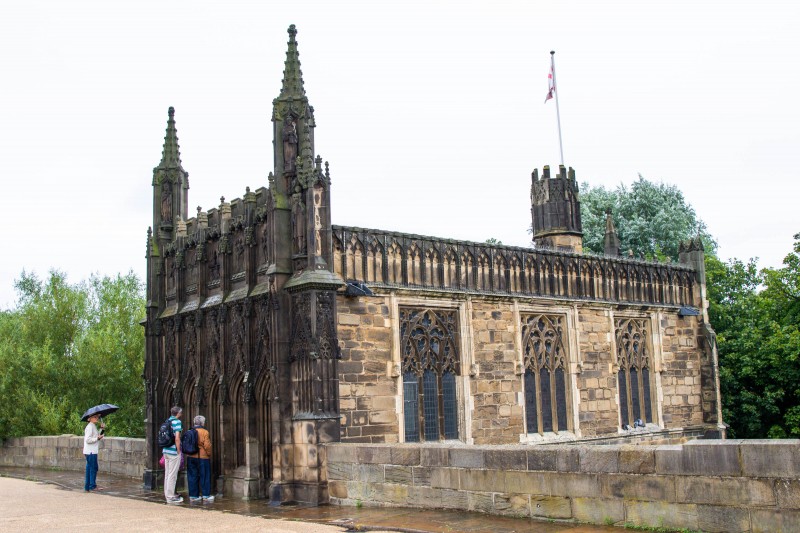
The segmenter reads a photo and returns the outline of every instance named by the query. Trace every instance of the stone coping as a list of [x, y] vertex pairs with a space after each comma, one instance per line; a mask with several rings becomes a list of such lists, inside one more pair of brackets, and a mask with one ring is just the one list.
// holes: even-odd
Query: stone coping
[[676, 445], [612, 444], [599, 446], [591, 444], [503, 445], [469, 445], [461, 443], [449, 443], [356, 444], [338, 443], [326, 445], [328, 461], [332, 463], [385, 464], [411, 466], [430, 466], [530, 471], [543, 471], [605, 473], [618, 472], [622, 473], [750, 477], [800, 478], [800, 439], [762, 440], [706, 440], [699, 439]]

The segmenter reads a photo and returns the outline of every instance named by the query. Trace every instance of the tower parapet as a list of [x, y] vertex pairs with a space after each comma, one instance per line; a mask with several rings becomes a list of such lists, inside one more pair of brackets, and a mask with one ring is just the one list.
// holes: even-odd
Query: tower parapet
[[532, 172], [531, 203], [533, 238], [535, 247], [582, 253], [582, 228], [580, 211], [579, 192], [574, 170], [560, 165], [559, 172], [555, 177], [551, 177], [549, 165], [543, 167], [541, 180], [537, 168]]

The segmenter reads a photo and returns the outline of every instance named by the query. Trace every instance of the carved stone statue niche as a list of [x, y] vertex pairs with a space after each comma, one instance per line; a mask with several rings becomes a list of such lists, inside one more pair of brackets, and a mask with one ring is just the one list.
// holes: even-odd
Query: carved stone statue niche
[[298, 191], [292, 195], [292, 208], [293, 250], [294, 255], [302, 255], [306, 253], [306, 209], [303, 200], [302, 193]]
[[298, 139], [295, 122], [290, 115], [285, 119], [282, 133], [284, 162], [284, 170], [290, 172], [295, 171], [295, 167], [298, 150]]
[[168, 224], [172, 224], [172, 192], [171, 183], [167, 180], [163, 180], [161, 187], [161, 217], [162, 223]]

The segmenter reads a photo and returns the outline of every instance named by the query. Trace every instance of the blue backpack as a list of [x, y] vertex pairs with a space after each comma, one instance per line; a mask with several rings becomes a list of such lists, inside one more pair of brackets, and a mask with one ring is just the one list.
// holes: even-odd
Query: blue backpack
[[191, 455], [198, 453], [199, 449], [198, 444], [198, 433], [196, 429], [192, 428], [184, 432], [181, 438], [181, 449], [182, 453], [186, 454]]

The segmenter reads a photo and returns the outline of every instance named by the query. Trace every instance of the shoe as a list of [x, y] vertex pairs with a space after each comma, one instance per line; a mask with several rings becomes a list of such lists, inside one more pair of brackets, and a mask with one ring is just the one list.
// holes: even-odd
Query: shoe
[[190, 497], [190, 502], [199, 502], [203, 500], [203, 498], [201, 497]]
[[167, 503], [174, 504], [182, 503], [183, 501], [183, 497], [178, 495], [167, 499]]
[[206, 496], [203, 497], [204, 502], [209, 503], [213, 503], [215, 500], [215, 496], [211, 495], [213, 496], [204, 497]]

